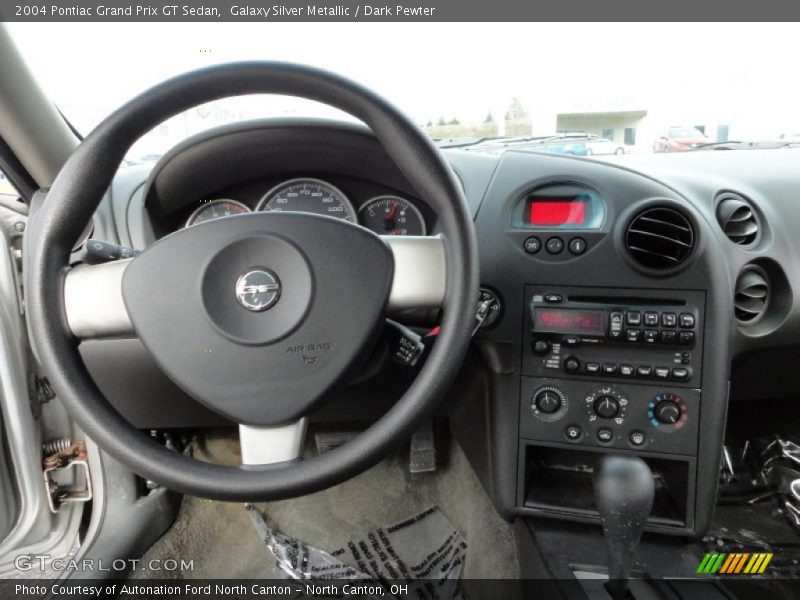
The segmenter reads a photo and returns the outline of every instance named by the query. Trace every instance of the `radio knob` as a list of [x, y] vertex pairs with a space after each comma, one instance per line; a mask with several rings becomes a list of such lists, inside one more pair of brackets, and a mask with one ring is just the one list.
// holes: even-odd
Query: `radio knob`
[[681, 415], [680, 407], [674, 402], [670, 400], [663, 400], [657, 404], [653, 410], [653, 414], [658, 422], [669, 425], [677, 423]]
[[564, 360], [564, 370], [571, 372], [577, 372], [580, 368], [580, 361], [575, 357], [569, 357]]
[[554, 413], [560, 409], [563, 401], [560, 396], [556, 391], [549, 389], [544, 389], [536, 394], [534, 401], [537, 408], [542, 412], [548, 414]]
[[594, 404], [594, 410], [597, 415], [602, 418], [609, 419], [614, 418], [619, 412], [619, 403], [617, 399], [610, 395], [602, 395], [597, 397]]
[[533, 351], [536, 355], [543, 356], [548, 354], [550, 350], [550, 345], [548, 341], [543, 339], [538, 339], [533, 341], [532, 346]]

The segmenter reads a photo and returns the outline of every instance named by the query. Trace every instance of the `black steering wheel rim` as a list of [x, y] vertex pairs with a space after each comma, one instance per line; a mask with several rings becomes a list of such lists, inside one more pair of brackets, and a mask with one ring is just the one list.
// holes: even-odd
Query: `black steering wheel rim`
[[[218, 500], [255, 501], [294, 497], [330, 487], [370, 467], [407, 438], [433, 410], [454, 379], [466, 353], [472, 333], [478, 278], [477, 248], [471, 214], [453, 173], [427, 135], [393, 106], [364, 87], [329, 72], [305, 66], [271, 62], [249, 62], [216, 66], [176, 77], [154, 87], [127, 103], [102, 122], [82, 143], [61, 170], [40, 210], [31, 218], [25, 273], [29, 330], [36, 354], [59, 397], [89, 438], [136, 473], [179, 492]], [[367, 124], [404, 175], [440, 216], [447, 269], [440, 336], [418, 376], [400, 400], [379, 420], [348, 444], [313, 459], [272, 465], [229, 467], [202, 462], [168, 450], [133, 427], [109, 404], [88, 373], [78, 351], [78, 342], [70, 332], [64, 308], [64, 279], [68, 268], [70, 251], [107, 190], [124, 155], [138, 137], [171, 116], [205, 102], [231, 96], [257, 93], [283, 94], [315, 100], [343, 110]]]

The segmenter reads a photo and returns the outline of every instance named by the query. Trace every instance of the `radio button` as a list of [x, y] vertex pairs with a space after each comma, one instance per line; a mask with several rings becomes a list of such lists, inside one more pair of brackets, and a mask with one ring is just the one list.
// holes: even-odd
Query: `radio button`
[[600, 364], [595, 362], [590, 362], [586, 363], [585, 368], [586, 373], [592, 374], [596, 374], [600, 373], [600, 368], [601, 370]]
[[689, 313], [682, 313], [680, 316], [680, 327], [686, 329], [692, 329], [695, 325], [695, 319], [693, 314]]
[[602, 373], [605, 375], [616, 375], [618, 368], [617, 364], [613, 363], [604, 363], [602, 366]]
[[655, 344], [658, 340], [658, 330], [645, 330], [643, 336], [643, 342], [650, 344]]
[[622, 339], [623, 333], [623, 313], [618, 311], [609, 312], [609, 324], [608, 337], [612, 340], [618, 340]]
[[633, 342], [635, 343], [639, 341], [641, 337], [641, 329], [627, 329], [626, 332], [626, 338], [628, 342]]
[[552, 237], [547, 240], [546, 245], [546, 249], [548, 253], [553, 254], [558, 254], [562, 252], [564, 248], [564, 244], [563, 240], [559, 237]]
[[669, 327], [671, 328], [676, 326], [677, 322], [677, 317], [675, 313], [663, 313], [661, 316], [661, 323], [663, 327]]
[[637, 326], [641, 324], [641, 312], [626, 312], [625, 316], [627, 325], [633, 326]]
[[675, 344], [677, 336], [677, 332], [669, 330], [665, 330], [660, 332], [660, 342], [663, 344]]
[[688, 369], [680, 367], [678, 368], [672, 368], [672, 378], [676, 380], [683, 381], [687, 380], [690, 375]]
[[630, 377], [634, 376], [635, 371], [633, 366], [629, 365], [619, 365], [619, 374], [624, 377]]
[[562, 295], [558, 294], [548, 294], [544, 295], [544, 301], [547, 303], [555, 304], [556, 303], [561, 303], [563, 299]]
[[682, 346], [689, 346], [693, 345], [695, 340], [695, 336], [694, 332], [688, 331], [682, 331], [678, 333], [678, 344]]
[[648, 378], [652, 376], [653, 368], [650, 366], [637, 366], [636, 373], [638, 377]]
[[671, 373], [669, 368], [663, 367], [657, 367], [654, 369], [655, 377], [658, 379], [668, 379]]
[[563, 338], [562, 342], [564, 346], [571, 347], [576, 347], [580, 345], [581, 341], [579, 337], [573, 336], [567, 336]]
[[644, 312], [644, 325], [651, 327], [659, 325], [659, 317], [658, 313], [654, 312]]
[[575, 357], [569, 357], [564, 360], [563, 366], [564, 364], [564, 370], [570, 372], [577, 372], [580, 368], [580, 361]]

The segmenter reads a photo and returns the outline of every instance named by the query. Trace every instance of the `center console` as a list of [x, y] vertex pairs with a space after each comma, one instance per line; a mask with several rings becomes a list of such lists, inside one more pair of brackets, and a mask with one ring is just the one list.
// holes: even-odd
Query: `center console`
[[697, 203], [655, 180], [614, 164], [530, 153], [506, 152], [493, 174], [476, 217], [482, 286], [499, 307], [475, 334], [475, 354], [453, 392], [450, 425], [499, 512], [509, 520], [533, 517], [599, 524], [592, 479], [602, 458], [612, 455], [642, 458], [653, 475], [656, 493], [645, 530], [684, 536], [702, 535], [710, 525], [714, 507], [727, 406], [733, 312], [731, 286], [724, 245], [715, 242], [717, 223]]
[[651, 521], [662, 526], [686, 526], [691, 513], [688, 503], [693, 500], [690, 483], [698, 450], [698, 428], [701, 400], [704, 292], [663, 290], [636, 291], [607, 288], [527, 286], [520, 398], [520, 505], [549, 515], [593, 518], [594, 512], [588, 476], [600, 450], [611, 449], [650, 457], [651, 468], [661, 483], [660, 494]]

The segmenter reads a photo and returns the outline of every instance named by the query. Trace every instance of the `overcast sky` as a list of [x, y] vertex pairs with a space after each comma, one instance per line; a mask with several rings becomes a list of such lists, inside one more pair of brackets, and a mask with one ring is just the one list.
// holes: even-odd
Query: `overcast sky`
[[[333, 70], [362, 82], [393, 101], [418, 121], [456, 116], [463, 121], [480, 121], [491, 108], [497, 115], [515, 95], [528, 105], [547, 103], [560, 107], [628, 97], [658, 100], [663, 103], [758, 104], [775, 122], [800, 121], [800, 82], [795, 65], [799, 50], [800, 28], [797, 24], [448, 24], [391, 23], [45, 24], [8, 24], [14, 38], [48, 93], [63, 107], [92, 107], [107, 113], [143, 89], [171, 75], [213, 63], [245, 59], [276, 59], [307, 63]], [[257, 105], [265, 113], [286, 112], [288, 104], [278, 101]], [[757, 119], [754, 112], [742, 118]]]

